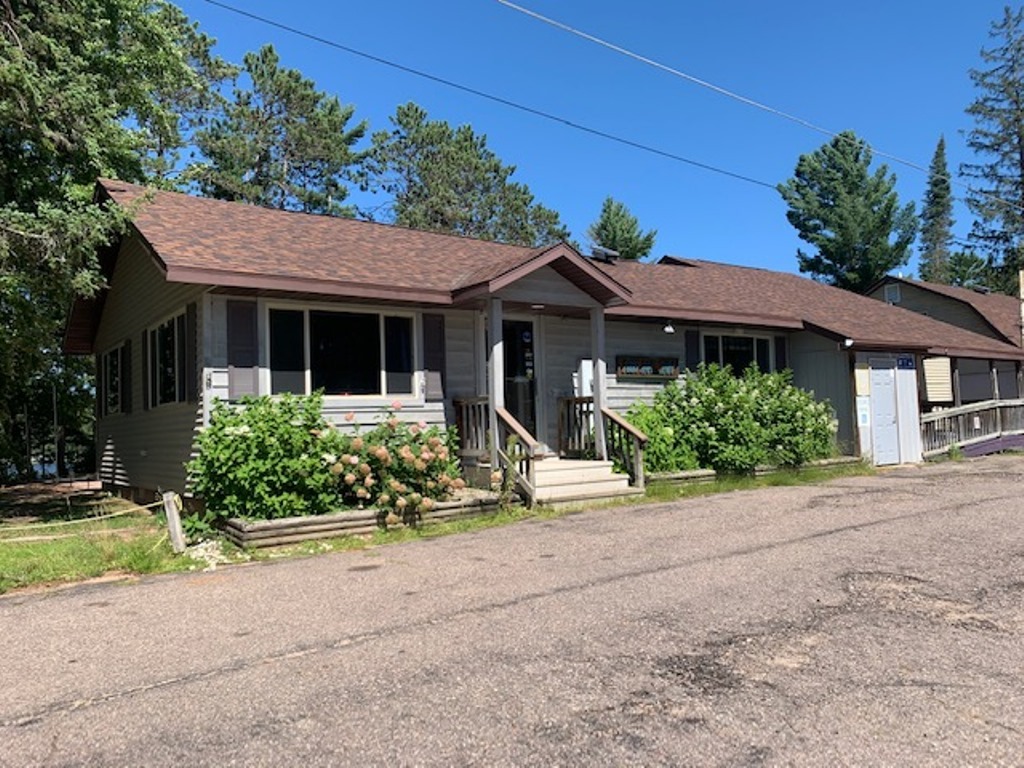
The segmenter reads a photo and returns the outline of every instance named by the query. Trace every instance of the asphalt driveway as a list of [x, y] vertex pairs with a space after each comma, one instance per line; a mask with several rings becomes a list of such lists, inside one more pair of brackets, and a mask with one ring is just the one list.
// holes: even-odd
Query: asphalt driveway
[[1022, 765], [1024, 753], [1024, 457], [1012, 456], [897, 470], [810, 487], [767, 489], [654, 505], [609, 509], [374, 550], [0, 598], [0, 765], [916, 765]]

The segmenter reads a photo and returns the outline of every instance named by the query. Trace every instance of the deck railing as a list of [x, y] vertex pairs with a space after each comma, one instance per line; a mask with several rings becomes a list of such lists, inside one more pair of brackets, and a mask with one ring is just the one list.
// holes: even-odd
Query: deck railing
[[954, 446], [962, 447], [1008, 435], [1024, 434], [1024, 399], [1010, 400], [992, 400], [930, 412], [920, 417], [923, 452], [926, 457], [944, 453]]
[[[612, 409], [602, 407], [601, 412], [608, 457], [629, 474], [631, 485], [644, 488], [643, 452], [648, 437]], [[581, 458], [593, 458], [596, 454], [594, 431], [594, 403], [592, 397], [568, 397], [559, 399], [558, 441], [559, 451], [562, 455]]]
[[[511, 473], [514, 487], [519, 491], [527, 504], [532, 506], [536, 498], [535, 462], [543, 458], [541, 443], [505, 408], [497, 408], [498, 438], [495, 452], [498, 458], [499, 468], [503, 475]], [[477, 465], [489, 463], [491, 456], [490, 415], [487, 396], [458, 399], [454, 402], [459, 441], [459, 456], [464, 462]]]

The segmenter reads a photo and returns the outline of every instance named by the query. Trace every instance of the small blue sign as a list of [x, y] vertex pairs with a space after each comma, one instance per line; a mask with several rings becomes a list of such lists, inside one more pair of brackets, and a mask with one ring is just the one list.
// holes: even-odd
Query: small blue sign
[[897, 357], [897, 368], [905, 370], [915, 370], [915, 360], [913, 356], [909, 355], [901, 355]]

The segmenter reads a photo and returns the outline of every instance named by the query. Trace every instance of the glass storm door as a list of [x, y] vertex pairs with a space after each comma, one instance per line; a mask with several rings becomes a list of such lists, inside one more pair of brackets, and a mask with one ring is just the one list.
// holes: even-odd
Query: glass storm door
[[505, 377], [504, 388], [506, 408], [532, 435], [536, 436], [536, 409], [535, 400], [536, 388], [534, 342], [534, 330], [533, 321], [503, 320], [504, 371]]

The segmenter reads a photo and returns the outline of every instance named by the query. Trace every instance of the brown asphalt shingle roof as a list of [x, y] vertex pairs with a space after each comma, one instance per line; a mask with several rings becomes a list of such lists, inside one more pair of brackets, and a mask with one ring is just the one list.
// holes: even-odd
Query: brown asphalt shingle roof
[[360, 286], [395, 292], [396, 298], [407, 293], [449, 297], [452, 291], [514, 268], [545, 250], [528, 248], [361, 221], [270, 209], [155, 190], [118, 181], [100, 180], [100, 187], [121, 207], [141, 203], [133, 223], [166, 269], [168, 280], [235, 285], [246, 282], [302, 281], [310, 286]]
[[838, 338], [850, 338], [858, 347], [923, 350], [936, 354], [1022, 359], [1021, 351], [998, 341], [871, 298], [825, 285], [794, 274], [694, 260], [668, 257], [660, 265], [621, 261], [601, 267], [632, 291], [630, 305], [609, 310], [613, 315], [646, 314], [681, 320], [704, 320], [728, 323], [746, 322], [771, 328], [804, 327], [823, 330]]
[[976, 311], [984, 320], [1011, 343], [1021, 347], [1021, 300], [1017, 297], [996, 293], [984, 293], [974, 290], [960, 287], [938, 284], [914, 279], [889, 276], [882, 282], [901, 282], [966, 304]]
[[787, 329], [810, 328], [869, 348], [918, 349], [938, 354], [1023, 359], [1024, 351], [915, 313], [790, 274], [691, 260], [659, 264], [620, 261], [609, 265], [583, 259], [565, 246], [535, 249], [346, 219], [281, 211], [143, 188], [118, 181], [100, 180], [99, 190], [124, 207], [139, 203], [132, 222], [165, 270], [169, 281], [449, 304], [453, 297], [483, 284], [500, 285], [558, 253], [569, 255], [552, 264], [565, 276], [614, 305], [607, 311], [614, 316], [663, 317], [670, 319]]

